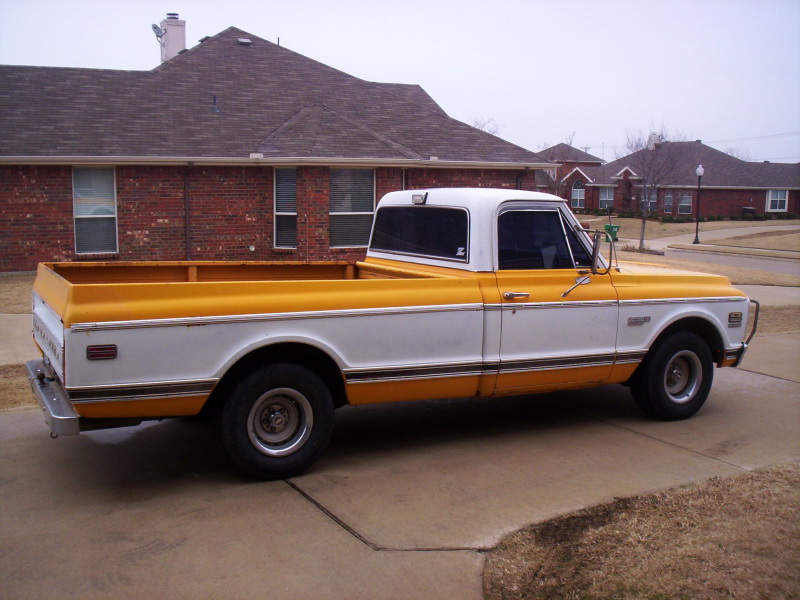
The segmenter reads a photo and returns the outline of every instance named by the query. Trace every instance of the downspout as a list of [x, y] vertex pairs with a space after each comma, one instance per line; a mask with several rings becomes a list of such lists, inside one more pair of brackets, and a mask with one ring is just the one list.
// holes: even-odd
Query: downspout
[[193, 164], [194, 163], [189, 162], [184, 174], [184, 211], [185, 233], [185, 252], [187, 261], [192, 260], [191, 255], [191, 233], [190, 210], [190, 174]]
[[522, 190], [522, 179], [528, 175], [529, 171], [529, 167], [525, 167], [525, 169], [521, 174], [516, 177], [516, 189], [518, 190]]

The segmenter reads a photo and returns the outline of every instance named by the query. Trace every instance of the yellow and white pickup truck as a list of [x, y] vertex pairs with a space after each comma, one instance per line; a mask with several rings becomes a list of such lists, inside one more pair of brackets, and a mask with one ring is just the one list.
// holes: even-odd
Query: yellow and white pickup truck
[[687, 418], [700, 409], [710, 392], [714, 367], [737, 366], [756, 327], [747, 323], [750, 300], [724, 277], [638, 264], [614, 264], [600, 255], [601, 236], [585, 231], [560, 198], [541, 193], [490, 189], [432, 189], [392, 192], [379, 202], [366, 261], [353, 263], [217, 262], [49, 263], [39, 265], [33, 296], [33, 334], [44, 358], [27, 363], [32, 386], [52, 435], [72, 435], [88, 430], [137, 424], [144, 420], [207, 414], [213, 418], [223, 448], [240, 471], [258, 478], [286, 478], [308, 469], [325, 449], [333, 429], [335, 407], [438, 398], [514, 395], [623, 383], [629, 385], [634, 401], [649, 416], [669, 420]]

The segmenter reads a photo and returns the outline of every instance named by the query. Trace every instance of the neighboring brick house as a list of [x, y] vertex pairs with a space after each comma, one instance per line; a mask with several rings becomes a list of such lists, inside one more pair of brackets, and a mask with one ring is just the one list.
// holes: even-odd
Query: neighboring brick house
[[[147, 72], [90, 69], [0, 66], [0, 271], [29, 271], [42, 260], [351, 260], [363, 258], [376, 201], [387, 192], [404, 188], [482, 186], [535, 189], [538, 171], [555, 166], [537, 154], [450, 118], [420, 86], [366, 82], [235, 28], [230, 28], [174, 56]], [[162, 22], [168, 43], [184, 33], [183, 22], [173, 18]]]
[[[701, 182], [701, 217], [720, 217], [741, 216], [744, 212], [779, 215], [800, 213], [800, 163], [791, 164], [743, 161], [703, 144], [699, 141], [688, 142], [661, 142], [607, 164], [595, 165], [587, 164], [577, 165], [569, 171], [562, 167], [563, 177], [559, 180], [563, 187], [559, 195], [569, 201], [574, 209], [590, 212], [611, 208], [613, 212], [640, 213], [645, 195], [649, 198], [646, 208], [652, 216], [695, 217], [698, 180], [696, 170], [701, 164], [704, 171]], [[562, 147], [560, 152], [542, 151], [542, 155], [560, 162], [567, 154]]]
[[540, 154], [546, 159], [559, 165], [555, 170], [555, 175], [552, 170], [540, 176], [540, 187], [544, 188], [549, 192], [560, 196], [568, 200], [574, 209], [581, 209], [585, 207], [586, 192], [585, 183], [590, 180], [587, 172], [602, 165], [604, 160], [573, 147], [565, 143], [561, 143], [543, 150]]

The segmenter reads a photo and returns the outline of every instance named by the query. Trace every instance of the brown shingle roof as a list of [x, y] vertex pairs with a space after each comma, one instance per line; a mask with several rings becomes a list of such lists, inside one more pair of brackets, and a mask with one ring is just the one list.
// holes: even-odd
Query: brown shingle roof
[[559, 143], [540, 152], [541, 155], [549, 160], [564, 163], [569, 162], [592, 163], [602, 164], [603, 160], [568, 144], [564, 143]]
[[[169, 157], [246, 158], [259, 151], [267, 157], [299, 157], [398, 160], [437, 158], [442, 161], [531, 165], [548, 162], [539, 155], [451, 118], [418, 86], [367, 82], [235, 28], [229, 28], [148, 72], [8, 66], [0, 66], [0, 130], [0, 157]], [[237, 43], [238, 38], [249, 38], [253, 43], [247, 46]], [[220, 112], [211, 112], [214, 96]]]
[[[669, 160], [674, 161], [674, 167], [669, 168], [669, 173], [663, 180], [658, 182], [659, 187], [667, 186], [692, 187], [697, 185], [696, 168], [702, 163], [704, 170], [702, 185], [707, 187], [800, 189], [800, 164], [764, 163], [743, 161], [699, 142], [663, 142], [670, 145]], [[645, 149], [633, 153], [603, 166], [584, 169], [594, 185], [607, 185], [616, 183], [615, 178], [625, 167], [636, 173], [640, 169], [639, 165], [643, 164], [642, 155], [653, 151]]]

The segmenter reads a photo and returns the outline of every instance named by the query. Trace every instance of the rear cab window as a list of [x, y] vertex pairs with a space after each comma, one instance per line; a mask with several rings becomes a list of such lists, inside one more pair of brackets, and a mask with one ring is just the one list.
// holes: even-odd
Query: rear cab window
[[466, 209], [457, 207], [423, 206], [384, 206], [377, 211], [370, 250], [412, 256], [426, 257], [467, 263], [469, 259], [469, 215]]

